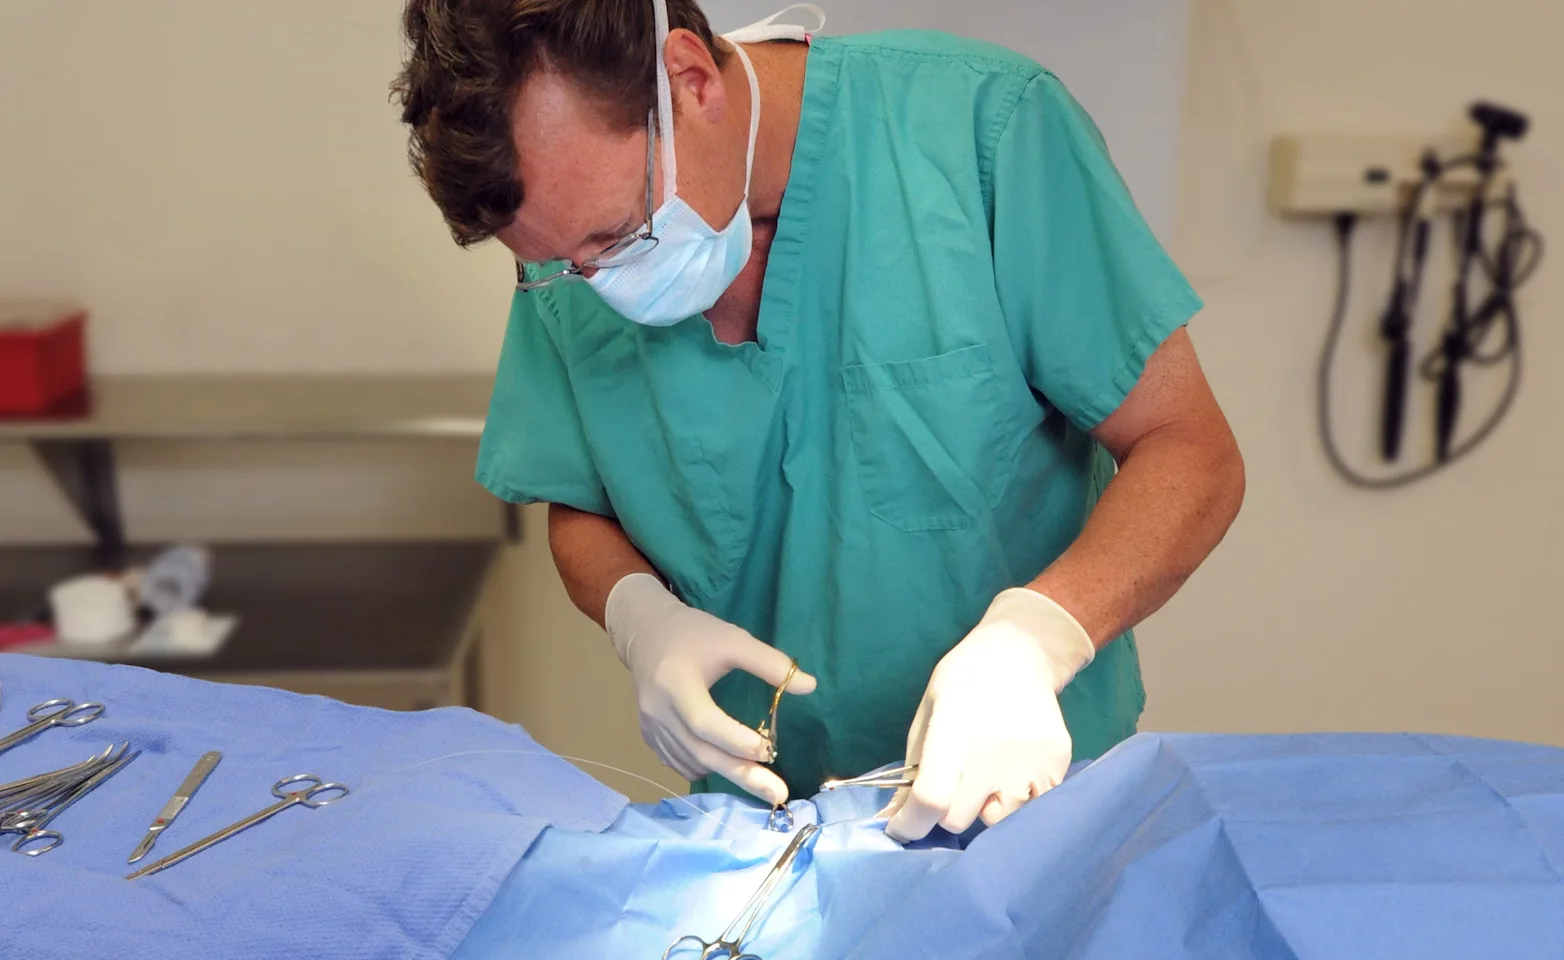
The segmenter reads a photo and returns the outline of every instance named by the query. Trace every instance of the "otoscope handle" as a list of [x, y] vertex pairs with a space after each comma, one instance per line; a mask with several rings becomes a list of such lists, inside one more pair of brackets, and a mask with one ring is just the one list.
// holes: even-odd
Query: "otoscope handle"
[[1387, 361], [1381, 439], [1381, 452], [1387, 463], [1398, 460], [1402, 439], [1406, 393], [1410, 362], [1410, 348], [1404, 339], [1392, 342]]
[[1461, 397], [1461, 387], [1459, 377], [1459, 364], [1451, 359], [1447, 354], [1445, 366], [1440, 375], [1437, 397], [1437, 454], [1439, 462], [1445, 462], [1449, 459], [1460, 409]]

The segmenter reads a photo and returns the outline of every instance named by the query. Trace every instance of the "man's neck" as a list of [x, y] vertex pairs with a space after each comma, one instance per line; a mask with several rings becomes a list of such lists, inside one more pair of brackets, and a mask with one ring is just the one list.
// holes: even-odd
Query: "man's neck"
[[[755, 70], [761, 96], [759, 128], [749, 194], [749, 211], [754, 219], [770, 219], [778, 215], [791, 168], [791, 162], [800, 118], [808, 49], [807, 44], [791, 42], [744, 44]], [[736, 72], [729, 82], [740, 84], [747, 94], [748, 83], [742, 63], [734, 56], [729, 69]]]

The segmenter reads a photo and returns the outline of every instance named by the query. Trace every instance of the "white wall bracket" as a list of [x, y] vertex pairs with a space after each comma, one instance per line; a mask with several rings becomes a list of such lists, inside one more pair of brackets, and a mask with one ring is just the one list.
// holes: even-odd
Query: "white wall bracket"
[[[1422, 175], [1420, 161], [1426, 150], [1433, 149], [1443, 161], [1475, 153], [1479, 134], [1474, 125], [1458, 132], [1435, 136], [1406, 133], [1359, 133], [1329, 132], [1281, 135], [1272, 140], [1269, 206], [1276, 215], [1292, 218], [1326, 217], [1348, 211], [1363, 215], [1392, 215], [1400, 212]], [[1439, 209], [1450, 209], [1467, 201], [1477, 183], [1477, 171], [1469, 165], [1446, 171], [1433, 198]], [[1502, 167], [1495, 175], [1493, 188], [1502, 186], [1506, 175]]]

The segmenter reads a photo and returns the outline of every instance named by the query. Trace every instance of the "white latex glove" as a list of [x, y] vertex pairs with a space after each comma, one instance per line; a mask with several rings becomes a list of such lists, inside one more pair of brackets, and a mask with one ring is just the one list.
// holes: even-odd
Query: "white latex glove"
[[[781, 778], [761, 764], [769, 760], [769, 743], [754, 729], [743, 725], [719, 709], [709, 692], [712, 685], [735, 668], [747, 671], [774, 688], [783, 682], [791, 666], [791, 658], [739, 628], [681, 602], [653, 575], [638, 572], [621, 579], [610, 592], [605, 611], [606, 627], [618, 655], [631, 672], [637, 695], [642, 736], [664, 763], [692, 781], [714, 772], [772, 805], [786, 801], [789, 792]], [[788, 686], [787, 693], [806, 694], [815, 690], [816, 679], [800, 670]]]
[[981, 622], [938, 662], [908, 735], [906, 763], [920, 765], [913, 786], [899, 790], [881, 816], [890, 818], [886, 834], [903, 843], [924, 838], [936, 824], [955, 834], [965, 832], [979, 816], [990, 827], [1062, 781], [1071, 760], [1072, 744], [1056, 696], [1096, 654], [1088, 634], [1070, 614], [1048, 597], [1024, 587], [1004, 591], [994, 600]]

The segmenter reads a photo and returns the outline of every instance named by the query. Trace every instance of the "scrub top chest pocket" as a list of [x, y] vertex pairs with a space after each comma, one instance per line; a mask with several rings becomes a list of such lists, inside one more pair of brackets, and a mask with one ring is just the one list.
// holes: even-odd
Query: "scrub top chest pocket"
[[868, 510], [873, 516], [903, 531], [957, 530], [975, 525], [998, 504], [1013, 473], [1025, 427], [996, 376], [986, 345], [979, 344], [928, 357], [910, 360], [845, 366], [841, 373], [858, 472]]

